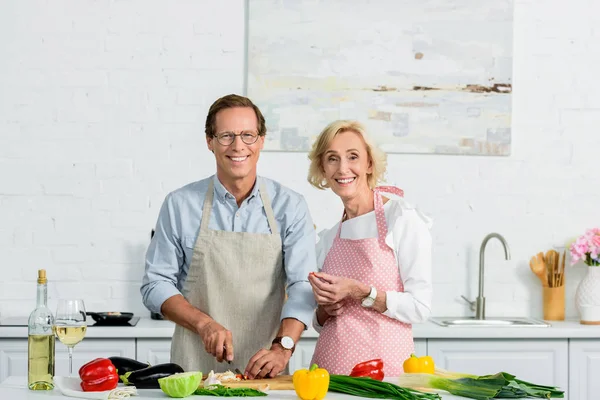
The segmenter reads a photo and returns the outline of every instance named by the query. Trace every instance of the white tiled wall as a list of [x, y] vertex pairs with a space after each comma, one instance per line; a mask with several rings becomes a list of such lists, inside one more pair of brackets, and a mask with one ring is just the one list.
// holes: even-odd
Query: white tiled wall
[[[1, 316], [26, 314], [34, 306], [36, 269], [49, 270], [51, 306], [59, 296], [83, 295], [90, 310], [123, 310], [146, 314], [137, 289], [143, 272], [142, 259], [162, 200], [168, 191], [213, 172], [214, 160], [204, 144], [203, 125], [208, 105], [219, 96], [244, 90], [244, 0], [177, 1], [141, 0], [98, 1], [86, 0], [24, 0], [4, 3], [0, 18], [0, 309]], [[476, 296], [479, 246], [485, 234], [494, 231], [504, 234], [511, 247], [512, 259], [504, 262], [501, 247], [495, 240], [489, 243], [485, 286], [489, 314], [541, 316], [541, 288], [527, 267], [531, 254], [565, 242], [588, 227], [600, 225], [600, 186], [597, 181], [600, 115], [600, 81], [596, 74], [600, 58], [600, 5], [590, 0], [557, 1], [515, 0], [513, 102], [513, 154], [506, 158], [390, 154], [388, 180], [404, 188], [407, 198], [435, 217], [434, 315], [470, 313], [459, 295]], [[332, 194], [311, 189], [305, 179], [308, 162], [305, 154], [262, 153], [259, 172], [305, 194], [319, 229], [335, 223], [342, 206]], [[574, 288], [586, 269], [578, 266], [567, 271], [567, 315], [576, 316], [573, 301]]]

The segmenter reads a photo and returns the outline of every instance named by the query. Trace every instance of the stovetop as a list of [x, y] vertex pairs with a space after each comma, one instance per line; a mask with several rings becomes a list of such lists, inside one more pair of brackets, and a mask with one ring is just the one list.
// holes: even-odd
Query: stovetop
[[[140, 319], [140, 317], [133, 317], [129, 322], [116, 324], [114, 323], [102, 323], [96, 322], [89, 316], [86, 322], [88, 327], [121, 327], [136, 326]], [[28, 317], [8, 317], [0, 320], [0, 326], [5, 327], [19, 327], [28, 326]]]

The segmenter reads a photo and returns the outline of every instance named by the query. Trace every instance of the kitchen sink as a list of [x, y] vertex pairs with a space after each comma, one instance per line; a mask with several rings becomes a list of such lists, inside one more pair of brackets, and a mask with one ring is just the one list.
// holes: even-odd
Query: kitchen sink
[[532, 318], [522, 318], [518, 317], [514, 318], [506, 317], [494, 317], [482, 319], [476, 319], [473, 317], [436, 317], [429, 320], [438, 325], [446, 327], [525, 327], [548, 327], [551, 325], [544, 321]]

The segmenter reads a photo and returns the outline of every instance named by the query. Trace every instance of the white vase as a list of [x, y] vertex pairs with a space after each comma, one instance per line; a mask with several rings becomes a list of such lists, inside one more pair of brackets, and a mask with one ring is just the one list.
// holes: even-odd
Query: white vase
[[586, 275], [579, 284], [576, 293], [576, 306], [580, 315], [580, 323], [590, 325], [600, 325], [600, 266], [588, 266], [588, 271]]

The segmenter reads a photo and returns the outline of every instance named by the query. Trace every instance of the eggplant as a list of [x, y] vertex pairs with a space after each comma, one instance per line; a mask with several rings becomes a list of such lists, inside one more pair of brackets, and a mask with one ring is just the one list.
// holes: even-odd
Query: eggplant
[[160, 388], [158, 381], [161, 378], [184, 372], [183, 368], [177, 364], [173, 363], [165, 363], [152, 366], [146, 368], [128, 372], [120, 376], [120, 378], [125, 385], [133, 385], [140, 389], [155, 389]]
[[123, 375], [128, 372], [135, 371], [146, 368], [150, 366], [148, 363], [143, 363], [136, 360], [130, 358], [117, 356], [113, 356], [108, 358], [113, 364], [117, 370], [118, 375]]

